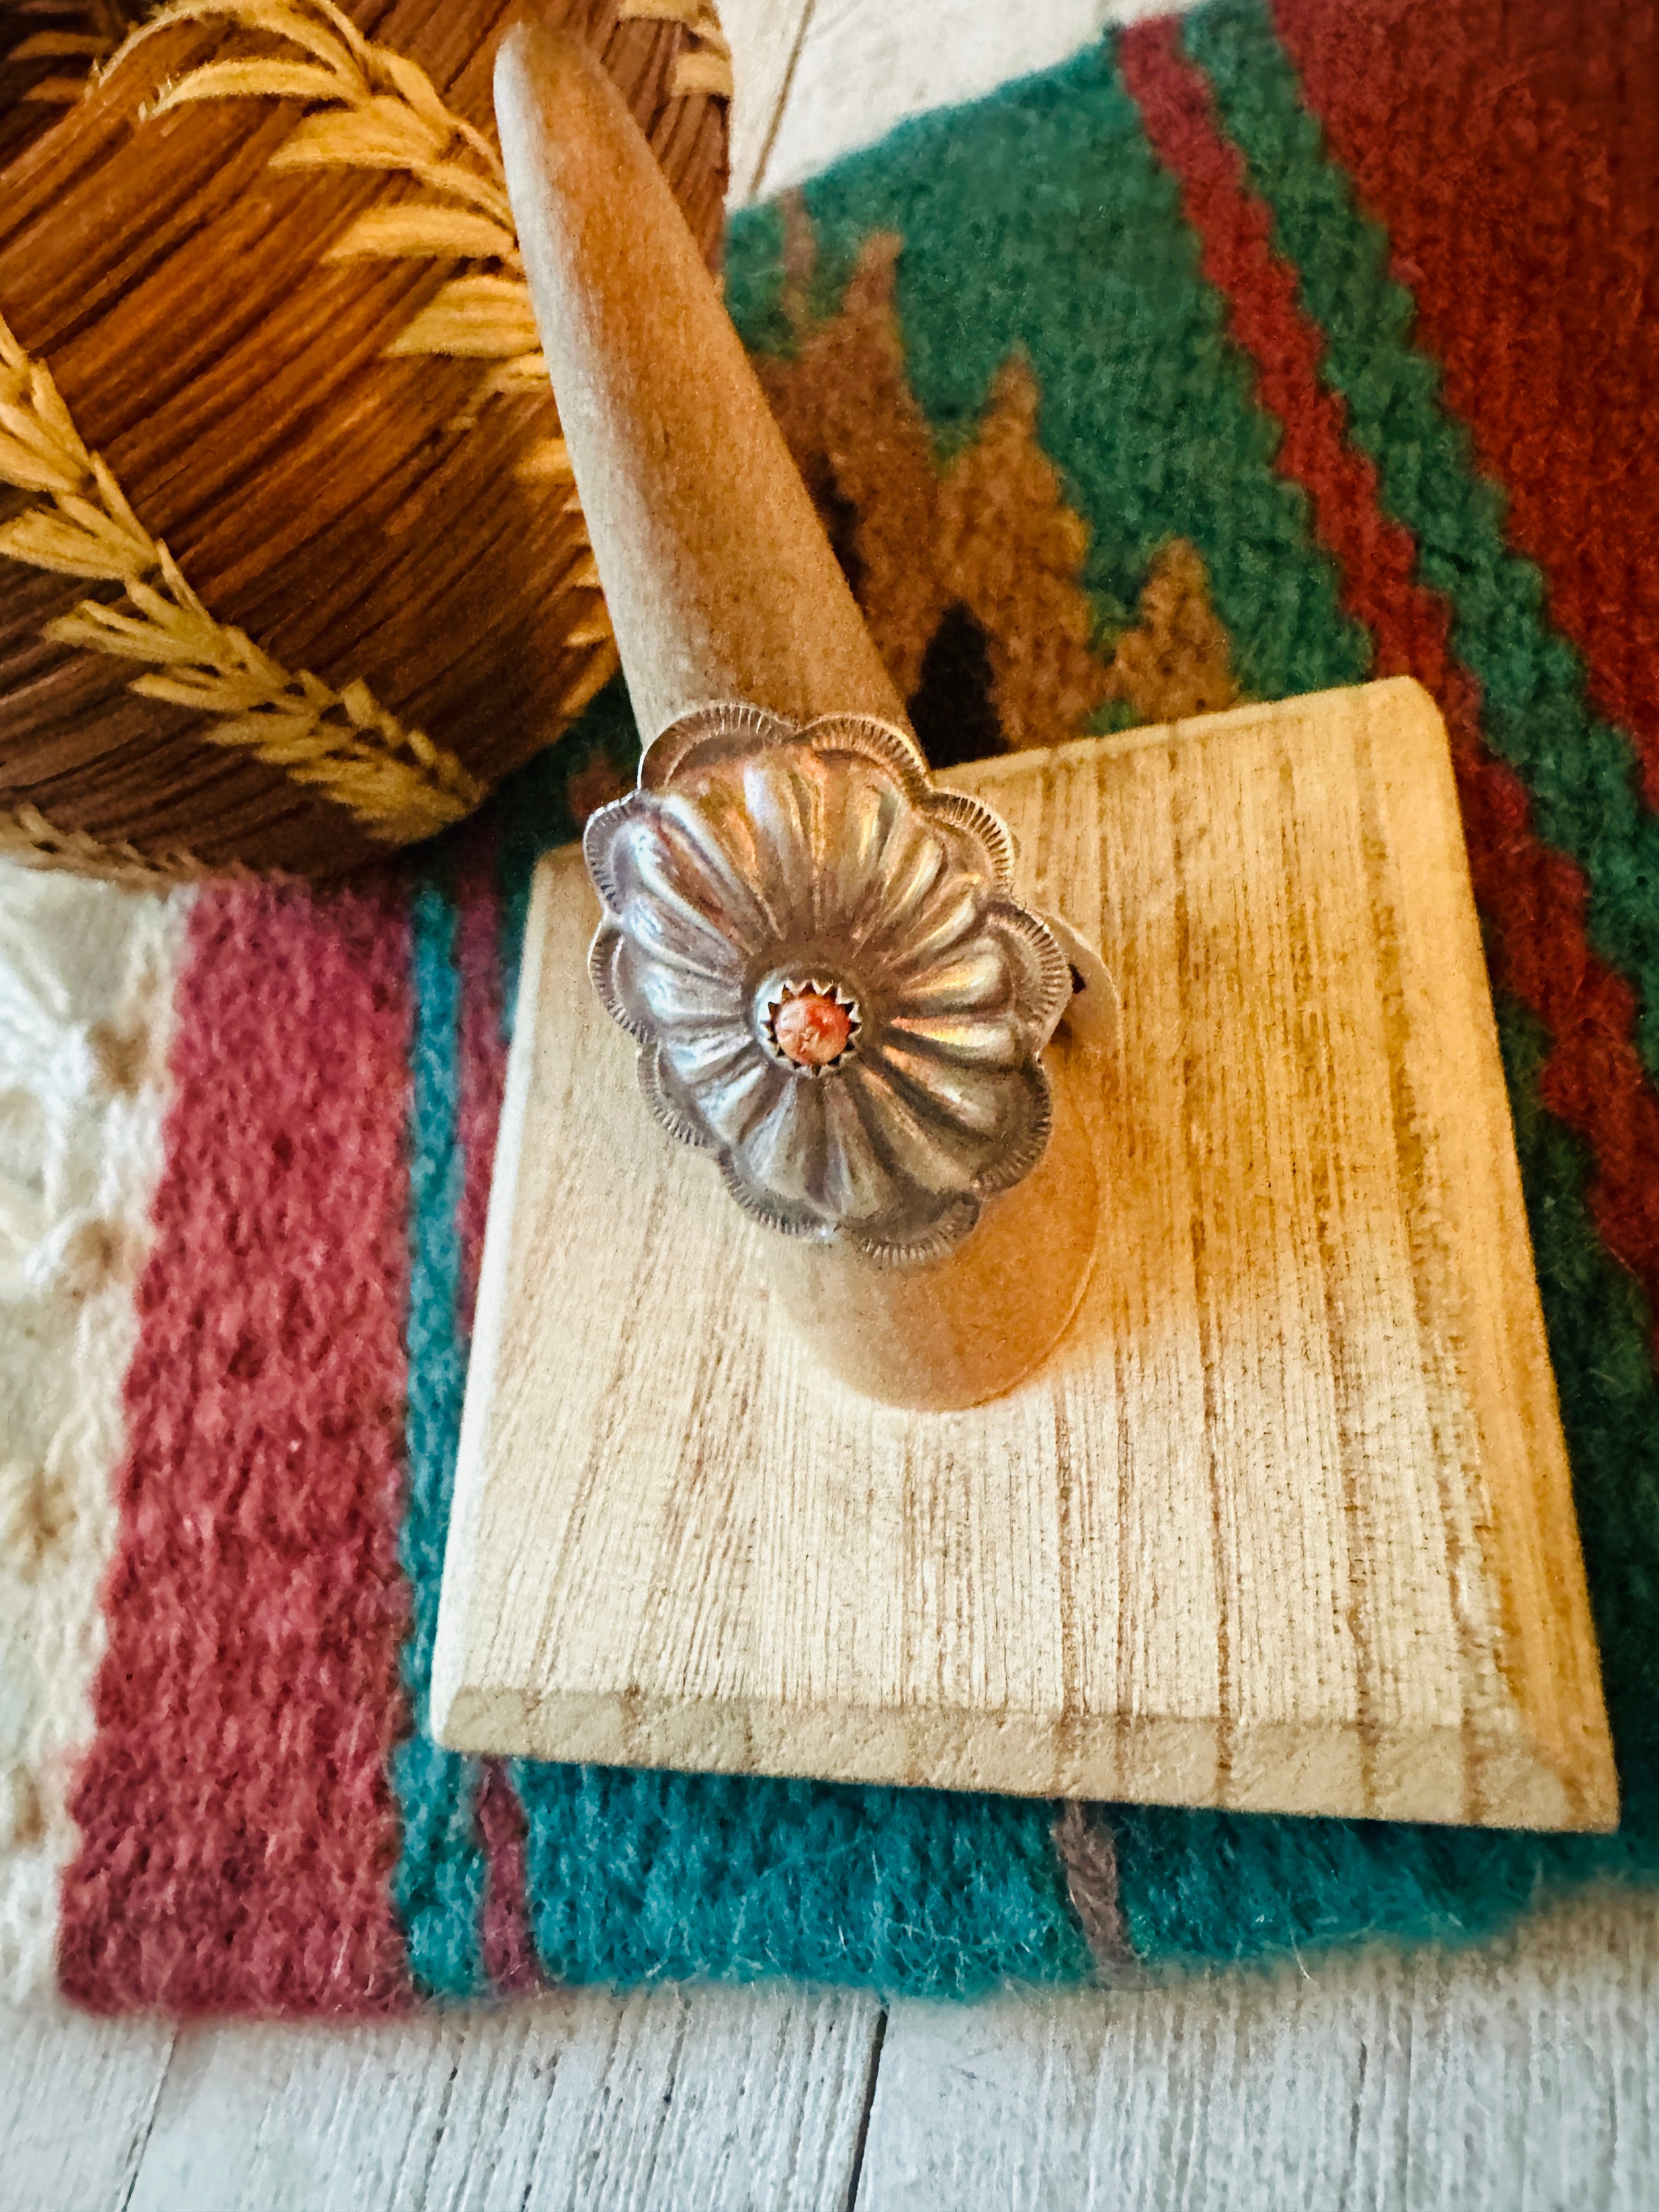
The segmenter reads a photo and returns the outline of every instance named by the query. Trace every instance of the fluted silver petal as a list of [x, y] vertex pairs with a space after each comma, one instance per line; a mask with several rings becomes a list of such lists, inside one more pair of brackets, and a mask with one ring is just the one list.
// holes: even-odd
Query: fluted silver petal
[[718, 702], [691, 710], [663, 732], [647, 750], [639, 770], [639, 789], [647, 792], [665, 791], [690, 771], [708, 763], [740, 757], [771, 745], [793, 742], [800, 732], [784, 719], [750, 702]]
[[[637, 792], [592, 817], [584, 848], [606, 912], [590, 966], [607, 1009], [641, 1040], [640, 1081], [658, 1117], [679, 1137], [714, 1150], [732, 1192], [755, 1217], [789, 1233], [848, 1240], [878, 1257], [915, 1256], [943, 1249], [973, 1225], [982, 1198], [1028, 1172], [1046, 1144], [1050, 1101], [1038, 1056], [1070, 994], [1070, 967], [1048, 929], [1010, 896], [1012, 847], [1001, 821], [975, 799], [935, 790], [904, 734], [861, 716], [830, 716], [799, 731], [756, 708], [712, 706], [685, 717], [647, 751]], [[824, 1002], [806, 1021], [786, 1029], [778, 1009], [804, 998]]]
[[920, 902], [905, 931], [892, 937], [884, 949], [884, 964], [902, 987], [907, 980], [919, 977], [945, 960], [957, 955], [970, 939], [981, 934], [986, 903], [983, 884], [944, 868], [929, 894]]
[[750, 1041], [746, 1024], [722, 1020], [702, 1026], [684, 1026], [665, 1032], [659, 1042], [660, 1053], [673, 1071], [678, 1084], [694, 1091], [735, 1081], [749, 1064]]
[[1018, 1066], [1027, 1048], [1024, 1030], [1011, 1007], [980, 1012], [971, 1010], [957, 1014], [926, 1012], [890, 1018], [885, 1033], [891, 1043], [923, 1054], [997, 1069]]
[[665, 1032], [720, 1021], [742, 1025], [743, 996], [738, 978], [671, 967], [647, 960], [630, 941], [623, 939], [618, 962], [622, 973], [621, 989], [650, 1022]]
[[864, 936], [877, 931], [889, 943], [902, 942], [917, 911], [934, 891], [949, 866], [945, 847], [926, 817], [911, 810], [894, 823], [886, 845], [881, 898], [867, 918]]
[[729, 808], [723, 814], [692, 805], [671, 793], [654, 811], [659, 850], [652, 856], [655, 872], [671, 877], [702, 912], [719, 917], [721, 927], [743, 941], [778, 925], [778, 917], [766, 907], [757, 884], [753, 830], [740, 810]]
[[983, 1197], [1013, 1187], [1036, 1166], [1047, 1150], [1053, 1122], [1053, 1097], [1045, 1072], [1038, 1062], [1026, 1062], [1013, 1079], [1007, 1104], [1008, 1115], [1002, 1139], [979, 1172], [974, 1188]]
[[790, 1080], [763, 1055], [750, 1053], [732, 1066], [718, 1081], [682, 1091], [714, 1141], [727, 1151], [744, 1144], [753, 1128], [772, 1111]]
[[650, 1110], [661, 1125], [678, 1139], [696, 1148], [718, 1151], [719, 1147], [701, 1112], [683, 1096], [659, 1044], [648, 1042], [641, 1044], [636, 1063], [640, 1089]]
[[955, 1017], [999, 1010], [1009, 1005], [1011, 998], [1009, 964], [1004, 947], [982, 931], [968, 942], [906, 978], [903, 997], [904, 1013], [894, 1019], [921, 1019], [934, 1015]]
[[989, 863], [999, 890], [1006, 896], [1011, 894], [1014, 854], [1012, 836], [1000, 817], [981, 801], [967, 794], [951, 793], [934, 795], [928, 802], [927, 811], [934, 823], [945, 824], [972, 842], [982, 851]]
[[855, 946], [883, 912], [888, 892], [890, 853], [896, 837], [905, 836], [913, 812], [902, 793], [877, 769], [861, 773], [849, 764], [848, 771], [835, 779], [827, 794], [817, 903], [817, 923]]
[[975, 1194], [963, 1194], [936, 1200], [926, 1215], [907, 1221], [902, 1231], [878, 1237], [854, 1234], [849, 1239], [864, 1255], [884, 1266], [902, 1266], [945, 1256], [977, 1225], [983, 1203]]
[[814, 1085], [823, 1100], [825, 1144], [822, 1188], [823, 1200], [832, 1219], [867, 1220], [885, 1217], [904, 1204], [903, 1178], [883, 1157], [861, 1109], [859, 1094], [852, 1083]]
[[822, 1086], [783, 1079], [781, 1093], [764, 1116], [752, 1125], [732, 1148], [734, 1164], [752, 1186], [817, 1216], [819, 1212], [824, 1149]]
[[937, 1119], [975, 1139], [993, 1139], [1003, 1131], [1006, 1085], [1000, 1079], [1004, 1072], [905, 1048], [896, 1037], [887, 1041], [879, 1055], [880, 1064], [906, 1090], [913, 1103], [925, 1109], [931, 1109]]
[[890, 1071], [872, 1061], [849, 1072], [847, 1085], [868, 1102], [866, 1121], [879, 1129], [883, 1147], [903, 1180], [934, 1195], [956, 1194], [972, 1188], [980, 1145], [974, 1139], [964, 1144], [961, 1129], [933, 1112], [930, 1100], [914, 1103]]
[[683, 896], [659, 896], [654, 884], [647, 880], [643, 885], [632, 884], [615, 912], [617, 924], [637, 947], [653, 960], [704, 976], [729, 977], [741, 971], [742, 942], [724, 932], [718, 918], [700, 912]]

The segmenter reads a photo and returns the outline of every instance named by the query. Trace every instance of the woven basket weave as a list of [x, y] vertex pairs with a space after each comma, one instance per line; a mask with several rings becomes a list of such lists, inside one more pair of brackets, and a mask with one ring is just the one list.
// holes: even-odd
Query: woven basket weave
[[[120, 46], [116, 0], [54, 15], [47, 41], [79, 46], [43, 54], [39, 5], [0, 12], [0, 852], [106, 874], [186, 875], [239, 865], [331, 876], [446, 826], [562, 729], [616, 667], [613, 646], [517, 262], [494, 143], [490, 69], [510, 0], [174, 0]], [[635, 111], [707, 252], [719, 246], [731, 64], [708, 0], [549, 0], [545, 9], [592, 42]], [[82, 92], [61, 72], [96, 64]]]

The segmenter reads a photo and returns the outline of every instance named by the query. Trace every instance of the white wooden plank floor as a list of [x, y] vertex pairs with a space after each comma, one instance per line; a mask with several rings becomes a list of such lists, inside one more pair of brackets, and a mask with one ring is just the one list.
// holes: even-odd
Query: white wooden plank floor
[[989, 2212], [1050, 2205], [1076, 2212], [1271, 2212], [1342, 2206], [1352, 2212], [1648, 2212], [1659, 2197], [1659, 1899], [1602, 1893], [1548, 1911], [1508, 1942], [1459, 1954], [1366, 1952], [1119, 1992], [1079, 1991], [961, 2008], [785, 1987], [559, 1996], [506, 2010], [368, 2027], [100, 2022], [56, 2013], [0, 2015], [0, 2201], [9, 2212], [615, 2212], [720, 2206], [723, 2212]]
[[[833, 2212], [975, 2212], [1053, 2206], [1072, 2212], [1267, 2212], [1302, 2206], [1377, 2212], [1454, 2204], [1462, 2212], [1644, 2212], [1659, 2201], [1659, 1900], [1601, 1895], [1551, 1911], [1508, 1943], [1455, 1956], [1374, 1952], [1144, 1989], [953, 2008], [786, 1987], [556, 1996], [532, 2005], [368, 2028], [95, 2021], [53, 2009], [0, 2015], [0, 2212], [555, 2212], [555, 2208], [820, 2208]], [[780, 189], [920, 109], [971, 96], [1061, 58], [1111, 19], [1152, 12], [1156, 0], [721, 0], [738, 69], [732, 176], [739, 198]]]
[[665, 2204], [746, 2207], [842, 2203], [864, 2118], [879, 2008], [872, 1998], [777, 1988], [752, 1991], [563, 1996], [485, 2016], [431, 2018], [366, 2029], [232, 2025], [183, 2031], [174, 2043], [130, 2197], [94, 2200], [148, 2212], [210, 2206], [214, 2212], [369, 2212], [369, 2208], [455, 2208], [455, 2212], [601, 2212]]
[[1117, 1994], [1078, 1992], [1037, 2004], [1007, 1998], [978, 2008], [895, 2006], [883, 2046], [858, 2197], [859, 2212], [975, 2212], [1042, 2204], [1127, 2212], [1289, 2212], [1289, 2208], [1459, 2208], [1459, 2212], [1650, 2208], [1659, 2201], [1659, 2081], [1653, 2062], [1659, 2014], [1659, 1902], [1604, 1893], [1550, 1912], [1516, 1940], [1454, 1955], [1366, 1952]]

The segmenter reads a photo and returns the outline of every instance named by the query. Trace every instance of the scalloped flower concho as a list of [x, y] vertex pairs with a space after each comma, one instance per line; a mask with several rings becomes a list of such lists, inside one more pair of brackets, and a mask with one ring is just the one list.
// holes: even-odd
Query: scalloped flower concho
[[715, 1152], [726, 1183], [743, 1207], [774, 1229], [826, 1242], [843, 1239], [882, 1260], [920, 1259], [944, 1252], [975, 1225], [985, 1198], [1018, 1182], [1042, 1157], [1051, 1122], [1048, 1085], [1039, 1060], [1072, 994], [1069, 963], [1047, 927], [1011, 896], [1012, 842], [1002, 822], [975, 799], [935, 791], [910, 744], [897, 730], [871, 718], [834, 714], [799, 729], [752, 705], [713, 705], [684, 716], [646, 751], [636, 791], [592, 816], [584, 837], [587, 866], [606, 909], [589, 958], [593, 983], [610, 1013], [640, 1041], [639, 1080], [654, 1114], [676, 1137]]

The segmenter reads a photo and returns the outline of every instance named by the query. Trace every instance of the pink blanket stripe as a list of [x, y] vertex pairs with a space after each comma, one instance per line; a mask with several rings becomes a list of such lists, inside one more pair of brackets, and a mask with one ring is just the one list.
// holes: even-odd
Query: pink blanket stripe
[[155, 1200], [155, 1242], [139, 1288], [139, 1340], [126, 1385], [127, 1452], [116, 1480], [120, 1533], [104, 1601], [110, 1641], [94, 1690], [96, 1735], [70, 1803], [83, 1839], [63, 1884], [58, 1977], [65, 1993], [92, 2009], [369, 2014], [402, 2009], [413, 1997], [389, 1885], [399, 1842], [386, 1760], [408, 1717], [397, 1669], [409, 1604], [398, 1560], [407, 1269], [404, 1144], [411, 1006], [406, 929], [399, 900], [380, 886], [316, 898], [299, 888], [210, 889], [197, 902], [178, 991], [166, 1164]]

